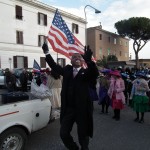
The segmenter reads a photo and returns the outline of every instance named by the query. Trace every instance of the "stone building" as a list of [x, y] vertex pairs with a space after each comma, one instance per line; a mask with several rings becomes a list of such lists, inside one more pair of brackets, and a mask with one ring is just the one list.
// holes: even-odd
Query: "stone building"
[[102, 29], [102, 28], [101, 24], [100, 26], [92, 27], [87, 29], [87, 44], [90, 45], [91, 48], [94, 52], [94, 57], [98, 60], [102, 58], [103, 56], [114, 55], [118, 58], [118, 61], [128, 61], [129, 59], [129, 39], [125, 38], [123, 38], [115, 33], [110, 32]]

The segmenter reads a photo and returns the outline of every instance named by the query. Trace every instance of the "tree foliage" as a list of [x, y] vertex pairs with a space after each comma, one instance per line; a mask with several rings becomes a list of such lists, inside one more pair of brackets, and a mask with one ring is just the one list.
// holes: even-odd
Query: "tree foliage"
[[117, 57], [114, 55], [110, 55], [106, 56], [103, 56], [103, 58], [99, 60], [97, 60], [97, 65], [100, 66], [107, 68], [108, 66], [108, 62], [113, 61], [118, 61]]
[[107, 57], [107, 61], [118, 61], [118, 57], [117, 59], [116, 55], [108, 55]]
[[118, 34], [122, 36], [123, 37], [127, 37], [131, 39], [133, 39], [133, 48], [135, 53], [136, 61], [136, 65], [137, 69], [139, 67], [138, 54], [139, 52], [145, 45], [150, 39], [150, 19], [145, 17], [133, 17], [126, 20], [127, 19], [119, 21], [115, 23], [115, 27], [117, 30]]
[[107, 57], [105, 56], [103, 56], [103, 58], [99, 60], [96, 61], [98, 62], [96, 62], [98, 66], [104, 67], [107, 68]]

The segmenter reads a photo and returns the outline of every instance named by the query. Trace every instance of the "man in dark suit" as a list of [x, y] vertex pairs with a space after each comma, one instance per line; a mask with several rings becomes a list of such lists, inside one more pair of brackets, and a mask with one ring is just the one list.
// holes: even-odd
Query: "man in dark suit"
[[28, 79], [28, 75], [26, 69], [23, 69], [22, 73], [20, 75], [20, 80], [22, 88], [23, 93], [24, 92], [27, 92], [27, 87]]
[[[78, 53], [73, 54], [71, 60], [71, 64], [73, 65], [68, 65], [64, 67], [62, 67], [56, 64], [53, 59], [51, 55], [49, 54], [49, 50], [47, 44], [44, 43], [42, 47], [44, 53], [45, 53], [46, 57], [46, 61], [48, 64], [54, 71], [63, 76], [63, 79], [61, 95], [61, 107], [60, 124], [61, 122], [60, 135], [62, 140], [65, 146], [70, 150], [79, 150], [79, 146], [74, 142], [73, 138], [70, 133], [75, 122], [77, 125], [77, 130], [79, 142], [81, 146], [81, 150], [89, 150], [88, 146], [89, 142], [89, 137], [93, 137], [93, 103], [91, 99], [90, 100], [89, 88], [93, 88], [94, 87], [99, 73], [95, 63], [91, 60], [92, 55], [92, 51], [88, 48], [90, 47], [85, 48], [85, 54], [82, 56]], [[82, 67], [84, 60], [87, 64], [87, 68], [85, 69]], [[76, 72], [73, 71], [76, 70]]]

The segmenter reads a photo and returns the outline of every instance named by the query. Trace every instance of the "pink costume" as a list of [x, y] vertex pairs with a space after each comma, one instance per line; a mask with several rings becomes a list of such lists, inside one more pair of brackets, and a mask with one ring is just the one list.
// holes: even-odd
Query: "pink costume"
[[108, 90], [108, 94], [110, 98], [112, 101], [112, 108], [115, 109], [123, 109], [125, 102], [125, 97], [123, 92], [125, 89], [125, 87], [124, 82], [122, 78], [118, 78], [116, 79], [113, 77], [111, 77], [110, 84], [110, 86]]

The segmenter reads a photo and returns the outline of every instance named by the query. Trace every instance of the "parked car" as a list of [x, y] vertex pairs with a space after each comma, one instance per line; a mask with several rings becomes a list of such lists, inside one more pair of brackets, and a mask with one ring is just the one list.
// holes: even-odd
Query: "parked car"
[[3, 69], [0, 69], [0, 87], [5, 87], [6, 85], [6, 80], [5, 75]]

